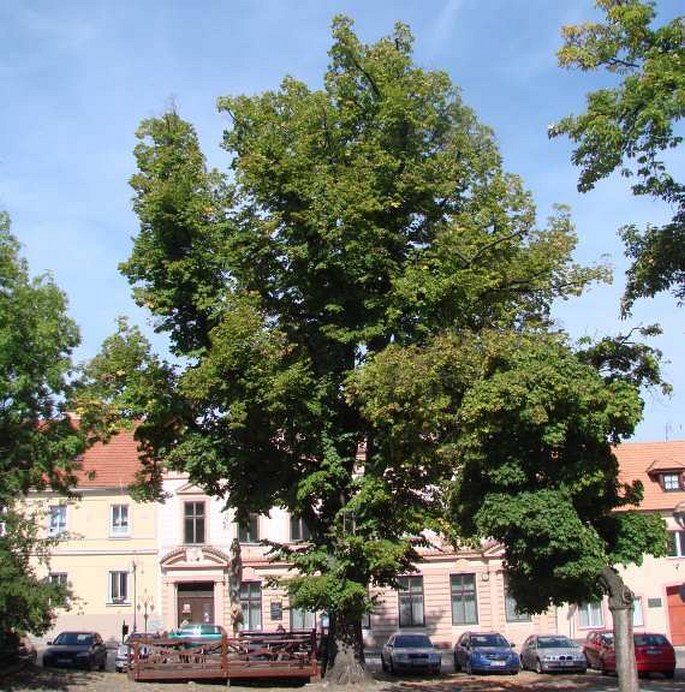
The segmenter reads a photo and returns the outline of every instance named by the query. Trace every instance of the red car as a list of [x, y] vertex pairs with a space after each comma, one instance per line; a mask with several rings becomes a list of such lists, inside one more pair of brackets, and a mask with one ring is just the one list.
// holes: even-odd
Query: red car
[[[634, 633], [634, 643], [638, 674], [642, 675], [647, 673], [658, 672], [670, 679], [674, 678], [675, 664], [675, 652], [672, 645], [663, 634], [651, 633]], [[609, 631], [597, 631], [588, 633], [583, 649], [590, 667], [601, 670], [602, 674], [608, 674], [616, 671], [616, 659], [613, 640], [613, 633]]]

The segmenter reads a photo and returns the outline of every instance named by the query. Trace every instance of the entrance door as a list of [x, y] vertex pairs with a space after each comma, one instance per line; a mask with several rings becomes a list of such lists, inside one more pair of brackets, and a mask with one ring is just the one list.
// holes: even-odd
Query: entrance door
[[214, 623], [214, 586], [213, 582], [189, 582], [185, 583], [179, 583], [177, 589], [177, 619], [179, 627], [184, 620], [191, 623]]
[[667, 587], [667, 600], [671, 638], [673, 646], [685, 645], [685, 583], [681, 586]]

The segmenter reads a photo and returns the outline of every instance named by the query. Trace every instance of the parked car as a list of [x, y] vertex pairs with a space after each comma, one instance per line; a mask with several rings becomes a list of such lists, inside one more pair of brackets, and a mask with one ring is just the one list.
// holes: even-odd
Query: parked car
[[436, 674], [440, 673], [441, 667], [441, 655], [436, 649], [427, 635], [420, 633], [405, 633], [399, 632], [390, 636], [381, 651], [381, 664], [383, 670], [393, 673], [403, 670], [408, 671], [425, 671]]
[[43, 654], [43, 665], [47, 667], [71, 667], [90, 669], [98, 668], [105, 671], [107, 659], [107, 650], [100, 634], [92, 631], [67, 631], [59, 633], [53, 641], [48, 642], [48, 646]]
[[208, 640], [219, 640], [226, 635], [225, 629], [220, 625], [204, 623], [189, 623], [173, 630], [169, 634], [169, 638], [184, 638]]
[[[663, 634], [655, 633], [634, 633], [634, 644], [637, 669], [639, 675], [655, 672], [662, 673], [665, 677], [670, 679], [674, 677], [675, 665], [675, 652], [672, 645]], [[607, 631], [596, 631], [588, 633], [584, 646], [584, 651], [590, 667], [598, 669], [604, 674], [616, 672], [616, 656], [614, 646], [613, 632]]]
[[[134, 632], [129, 635], [125, 641], [118, 646], [117, 653], [115, 659], [115, 670], [118, 672], [124, 672], [128, 670], [133, 659], [133, 646], [136, 641], [141, 641], [150, 640], [158, 637], [157, 633], [139, 632]], [[143, 657], [147, 657], [148, 653], [146, 646], [143, 644], [139, 646], [139, 656]]]
[[469, 674], [479, 672], [506, 672], [512, 674], [518, 674], [520, 667], [520, 657], [513, 649], [513, 645], [503, 636], [496, 632], [485, 633], [465, 632], [460, 637], [454, 647], [454, 661], [455, 671], [463, 671]]
[[522, 669], [534, 670], [539, 673], [545, 673], [557, 671], [574, 671], [585, 673], [588, 667], [587, 660], [581, 646], [564, 635], [531, 635], [525, 641], [520, 653], [521, 665]]

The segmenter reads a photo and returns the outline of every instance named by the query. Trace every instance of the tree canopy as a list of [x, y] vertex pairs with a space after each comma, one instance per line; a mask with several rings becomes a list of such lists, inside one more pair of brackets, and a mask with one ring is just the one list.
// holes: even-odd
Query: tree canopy
[[[173, 111], [141, 123], [135, 153], [139, 171], [131, 179], [140, 226], [131, 257], [121, 266], [139, 303], [150, 310], [179, 360], [174, 368], [157, 362], [126, 327], [114, 339], [116, 351], [105, 351], [90, 377], [114, 408], [125, 394], [111, 373], [122, 361], [136, 365], [135, 396], [125, 399], [125, 410], [145, 417], [137, 433], [147, 443], [148, 490], [161, 491], [160, 463], [188, 471], [192, 480], [237, 510], [239, 519], [278, 505], [303, 518], [313, 539], [296, 550], [274, 544], [274, 555], [289, 559], [299, 574], [286, 583], [295, 607], [327, 610], [332, 621], [332, 659], [348, 645], [362, 661], [360, 616], [371, 608], [367, 584], [397, 585], [397, 576], [413, 569], [427, 528], [467, 539], [486, 533], [514, 541], [506, 557], [512, 569], [525, 570], [514, 539], [491, 515], [501, 493], [533, 493], [537, 476], [549, 476], [548, 491], [564, 497], [569, 519], [563, 532], [639, 497], [639, 488], [620, 488], [609, 443], [630, 434], [641, 414], [635, 367], [620, 373], [605, 356], [578, 353], [554, 327], [550, 314], [552, 301], [578, 295], [589, 282], [606, 278], [604, 267], [579, 267], [571, 259], [576, 239], [567, 209], [559, 208], [543, 225], [520, 178], [504, 170], [492, 132], [477, 120], [445, 73], [426, 71], [412, 64], [412, 36], [404, 24], [372, 45], [360, 43], [347, 17], [334, 20], [330, 63], [320, 90], [287, 76], [278, 89], [254, 96], [220, 97], [218, 108], [232, 119], [223, 141], [231, 163], [231, 176], [207, 168], [193, 127]], [[565, 593], [579, 593], [592, 568], [620, 553], [599, 528], [591, 529], [574, 559], [590, 566], [569, 568]], [[529, 606], [539, 608], [554, 600], [552, 577], [544, 583], [551, 590]], [[641, 527], [641, 546], [649, 547], [652, 527]], [[512, 509], [500, 521], [519, 521]], [[596, 589], [597, 574], [583, 593]], [[461, 491], [473, 482], [470, 500]], [[504, 457], [508, 432], [513, 446]], [[144, 387], [146, 372], [155, 383]]]
[[0, 634], [12, 630], [28, 630], [40, 635], [50, 627], [54, 614], [54, 608], [64, 602], [66, 594], [63, 589], [39, 580], [30, 558], [32, 554], [45, 559], [50, 544], [39, 537], [34, 517], [19, 512], [16, 502], [33, 490], [51, 488], [63, 493], [69, 492], [75, 482], [73, 471], [84, 448], [84, 437], [65, 413], [65, 402], [69, 394], [72, 371], [71, 353], [79, 343], [78, 328], [68, 316], [65, 296], [48, 276], [30, 278], [26, 261], [19, 254], [19, 243], [11, 233], [8, 214], [0, 213], [0, 504], [4, 533], [0, 540]]
[[662, 225], [650, 224], [645, 230], [631, 224], [621, 230], [628, 257], [632, 260], [622, 308], [627, 314], [635, 300], [669, 290], [681, 301], [685, 296], [685, 185], [678, 178], [678, 167], [673, 164], [674, 150], [682, 144], [682, 134], [678, 124], [685, 114], [685, 18], [681, 16], [655, 27], [656, 2], [641, 0], [598, 0], [597, 4], [604, 14], [604, 21], [564, 27], [565, 44], [558, 53], [561, 66], [589, 71], [603, 69], [619, 77], [618, 87], [599, 89], [588, 94], [586, 111], [579, 115], [567, 116], [551, 128], [551, 136], [567, 135], [576, 146], [572, 156], [573, 163], [581, 168], [578, 190], [585, 192], [592, 189], [597, 182], [616, 171], [630, 180], [633, 194], [650, 196], [665, 202], [672, 213], [671, 220]]

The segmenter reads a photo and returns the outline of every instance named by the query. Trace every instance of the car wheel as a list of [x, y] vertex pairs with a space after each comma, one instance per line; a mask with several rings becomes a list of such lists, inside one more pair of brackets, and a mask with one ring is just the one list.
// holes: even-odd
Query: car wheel
[[388, 668], [388, 667], [383, 656], [381, 654], [381, 667], [383, 672], [387, 672]]
[[394, 671], [395, 672], [393, 663], [392, 656], [389, 661], [389, 671], [391, 675], [394, 675]]
[[470, 658], [467, 658], [465, 664], [464, 668], [464, 672], [469, 675], [473, 674], [472, 666]]
[[541, 674], [544, 672], [540, 659], [536, 659], [535, 668], [535, 672], [539, 674]]
[[454, 657], [454, 670], [455, 672], [459, 672], [461, 669], [460, 665], [459, 664], [458, 657], [455, 652]]
[[106, 664], [107, 660], [105, 655], [102, 660], [99, 667], [99, 670], [104, 672], [106, 669]]
[[667, 670], [669, 671], [664, 671], [664, 677], [667, 679], [673, 679], [674, 677], [674, 670]]

